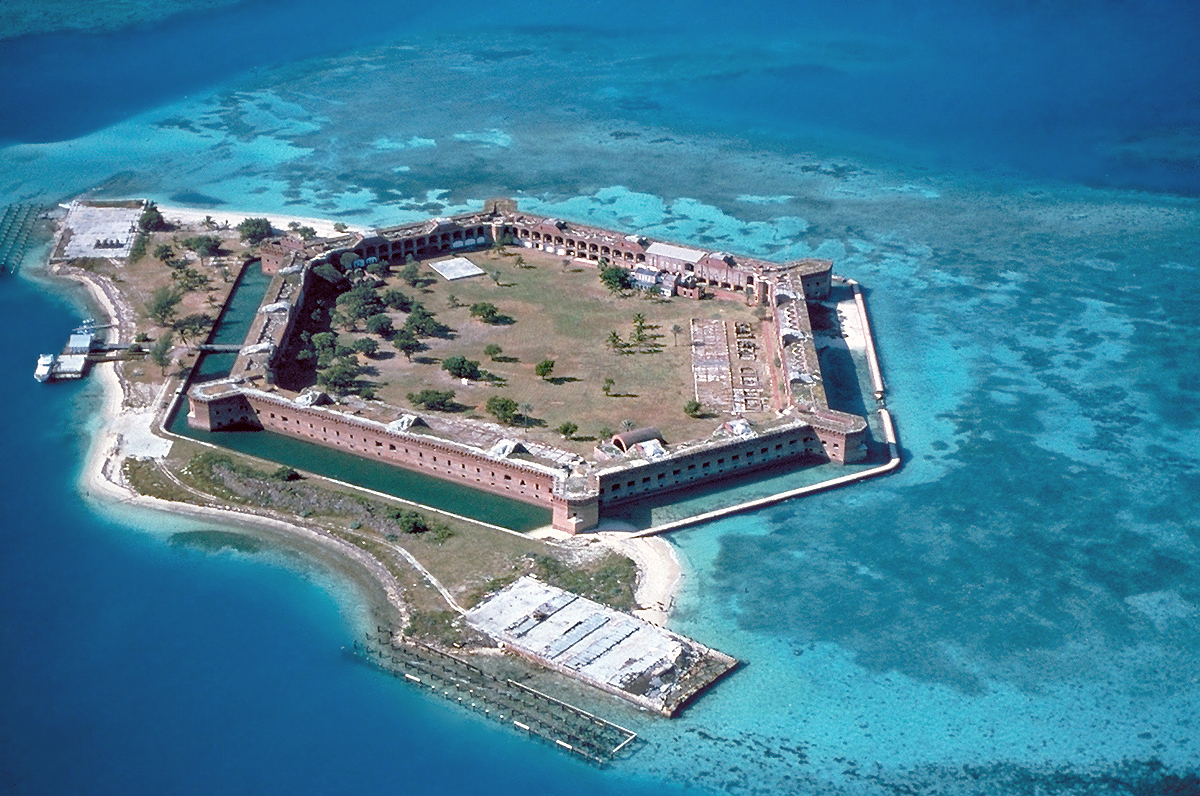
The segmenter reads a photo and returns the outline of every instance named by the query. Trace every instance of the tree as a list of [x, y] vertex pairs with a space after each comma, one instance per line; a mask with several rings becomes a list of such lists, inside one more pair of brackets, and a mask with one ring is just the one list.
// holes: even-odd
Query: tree
[[610, 333], [607, 339], [608, 344], [614, 351], [624, 349], [625, 344], [617, 331], [613, 330]]
[[271, 479], [286, 482], [299, 480], [301, 476], [296, 470], [287, 466], [280, 466], [271, 473]]
[[295, 232], [305, 241], [312, 241], [317, 235], [316, 229], [310, 226], [303, 226], [303, 225], [296, 228]]
[[217, 223], [211, 215], [206, 215], [201, 224], [207, 229], [216, 229]]
[[358, 353], [362, 353], [368, 357], [372, 357], [378, 352], [378, 343], [374, 338], [364, 337], [354, 341], [352, 348]]
[[676, 323], [671, 327], [671, 331], [674, 337], [676, 347], [678, 344], [678, 335], [684, 331], [680, 325]]
[[331, 284], [338, 290], [344, 290], [348, 284], [348, 281], [343, 273], [337, 267], [330, 263], [322, 263], [312, 268], [312, 274], [320, 277]]
[[174, 330], [185, 344], [188, 344], [191, 338], [199, 337], [206, 333], [214, 322], [208, 314], [196, 313], [177, 320], [174, 324]]
[[405, 355], [406, 359], [411, 361], [412, 355], [426, 348], [409, 328], [403, 328], [394, 334], [392, 341], [392, 345], [398, 350]]
[[419, 268], [416, 262], [412, 259], [411, 255], [409, 255], [404, 266], [399, 272], [399, 276], [411, 287], [415, 287], [421, 282]]
[[385, 277], [389, 275], [391, 270], [390, 263], [387, 259], [381, 259], [373, 263], [368, 264], [366, 269], [369, 274], [380, 277]]
[[410, 311], [412, 307], [412, 301], [408, 295], [397, 289], [389, 289], [383, 293], [381, 298], [384, 305], [388, 308], [404, 312]]
[[528, 427], [531, 417], [533, 408], [532, 404], [527, 402], [520, 404], [520, 410], [524, 425]]
[[492, 396], [486, 401], [485, 408], [488, 413], [493, 415], [500, 422], [506, 424], [510, 424], [516, 416], [519, 408], [517, 402], [509, 398], [498, 396]]
[[599, 271], [599, 277], [603, 284], [613, 293], [617, 293], [628, 290], [632, 287], [632, 283], [629, 271], [619, 266], [608, 266]]
[[149, 232], [165, 230], [168, 226], [160, 211], [154, 203], [148, 203], [138, 220], [138, 228], [143, 232]]
[[145, 306], [145, 313], [147, 317], [161, 326], [166, 326], [174, 316], [176, 312], [176, 307], [181, 298], [181, 294], [174, 288], [167, 286], [163, 286], [154, 291]]
[[457, 378], [472, 380], [478, 380], [480, 376], [479, 362], [467, 359], [459, 355], [444, 358], [442, 365], [442, 369], [446, 371], [451, 375]]
[[162, 375], [165, 376], [165, 370], [171, 363], [171, 355], [173, 343], [173, 334], [169, 329], [161, 336], [150, 349], [149, 354], [152, 361], [160, 367]]
[[515, 259], [515, 265], [520, 268], [526, 268], [526, 263], [522, 255], [518, 254]]
[[339, 295], [336, 301], [336, 305], [342, 324], [352, 331], [356, 329], [358, 322], [367, 320], [373, 316], [380, 314], [385, 308], [384, 303], [378, 295], [374, 285], [366, 282], [361, 282], [349, 290]]
[[387, 314], [379, 313], [366, 318], [365, 327], [368, 332], [379, 336], [387, 340], [394, 335], [395, 331], [391, 319]]
[[684, 405], [683, 409], [684, 413], [690, 417], [695, 418], [699, 417], [702, 411], [702, 406], [700, 402], [696, 400], [689, 400]]
[[494, 361], [503, 353], [503, 349], [498, 345], [493, 343], [487, 345], [484, 349], [484, 354]]
[[430, 312], [419, 302], [414, 302], [404, 326], [420, 337], [432, 337], [445, 335], [450, 331], [449, 327], [437, 321], [434, 315]]
[[636, 424], [633, 420], [627, 419], [621, 422], [621, 426], [623, 430], [627, 432], [635, 428]]
[[344, 233], [348, 230], [348, 226], [343, 222], [335, 222], [333, 225], [334, 230], [339, 233]]
[[535, 375], [545, 380], [549, 378], [553, 372], [555, 364], [555, 360], [550, 359], [546, 359], [535, 366]]
[[559, 425], [556, 430], [564, 439], [571, 439], [578, 430], [578, 425], [572, 422], [568, 421]]
[[605, 377], [603, 381], [603, 390], [606, 396], [611, 395], [611, 391], [615, 385], [614, 380], [610, 377]]
[[415, 405], [427, 409], [437, 411], [448, 411], [454, 408], [455, 404], [454, 399], [456, 393], [452, 390], [443, 390], [425, 389], [417, 393], [407, 393], [407, 399]]
[[311, 336], [311, 341], [315, 349], [319, 352], [326, 350], [332, 351], [336, 345], [337, 341], [337, 335], [332, 332], [320, 332]]
[[485, 323], [492, 324], [497, 322], [501, 317], [497, 307], [493, 304], [489, 302], [478, 302], [471, 305], [469, 312], [471, 316], [476, 318]]
[[253, 245], [259, 243], [273, 234], [273, 230], [268, 219], [264, 218], [247, 218], [238, 224], [236, 228], [240, 235], [242, 241], [247, 242]]
[[324, 369], [318, 371], [317, 376], [318, 384], [331, 392], [342, 394], [353, 391], [356, 379], [362, 372], [362, 368], [357, 363], [347, 359], [336, 359]]
[[164, 243], [157, 246], [154, 251], [154, 257], [159, 260], [165, 263], [171, 260], [174, 256], [174, 249], [169, 245]]

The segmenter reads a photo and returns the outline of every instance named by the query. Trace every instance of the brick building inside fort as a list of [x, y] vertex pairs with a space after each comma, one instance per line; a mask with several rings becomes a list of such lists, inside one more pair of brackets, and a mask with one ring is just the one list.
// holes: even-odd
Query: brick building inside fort
[[[832, 262], [810, 259], [781, 264], [662, 242], [647, 238], [520, 212], [513, 200], [490, 200], [481, 212], [306, 243], [293, 238], [276, 239], [262, 245], [262, 270], [275, 276], [229, 379], [195, 385], [189, 392], [189, 425], [206, 431], [247, 424], [552, 509], [553, 527], [573, 533], [595, 527], [604, 508], [786, 462], [807, 459], [849, 463], [865, 457], [866, 418], [830, 409], [821, 386], [808, 303], [828, 298], [832, 283]], [[538, 250], [600, 266], [621, 265], [641, 283], [667, 294], [696, 299], [706, 295], [770, 308], [774, 338], [771, 343], [787, 388], [778, 399], [779, 419], [756, 425], [735, 417], [709, 438], [665, 446], [619, 446], [620, 456], [587, 460], [568, 452], [498, 434], [471, 433], [469, 443], [443, 418], [393, 411], [390, 417], [362, 417], [333, 406], [315, 405], [303, 395], [295, 401], [273, 391], [274, 359], [284, 350], [314, 265], [350, 259], [358, 261], [425, 259], [461, 250], [491, 246], [499, 243]]]

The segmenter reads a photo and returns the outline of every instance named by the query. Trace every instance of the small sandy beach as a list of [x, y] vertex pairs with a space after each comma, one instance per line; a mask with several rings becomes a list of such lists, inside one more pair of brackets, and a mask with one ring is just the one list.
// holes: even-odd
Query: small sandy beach
[[[267, 212], [229, 210], [221, 208], [211, 209], [197, 209], [166, 205], [157, 205], [160, 211], [168, 222], [185, 226], [202, 225], [206, 218], [210, 217], [219, 225], [227, 224], [231, 227], [235, 227], [246, 218], [267, 218], [275, 229], [281, 232], [287, 232], [289, 223], [296, 223], [302, 226], [312, 227], [320, 237], [335, 237], [343, 234], [334, 229], [334, 220], [296, 216]], [[349, 232], [366, 233], [370, 228], [357, 224], [345, 222]]]

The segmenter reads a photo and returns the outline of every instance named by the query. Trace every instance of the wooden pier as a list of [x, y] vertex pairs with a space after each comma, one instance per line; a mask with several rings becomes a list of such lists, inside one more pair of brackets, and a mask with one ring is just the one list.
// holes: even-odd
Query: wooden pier
[[604, 766], [620, 753], [632, 751], [638, 736], [635, 732], [510, 679], [500, 679], [461, 659], [418, 642], [395, 643], [388, 628], [379, 628], [379, 636], [354, 645], [356, 652], [395, 676], [522, 733], [540, 740], [597, 766]]
[[23, 258], [30, 246], [33, 229], [41, 210], [39, 206], [31, 204], [16, 204], [5, 207], [0, 217], [0, 274], [15, 273], [19, 268]]

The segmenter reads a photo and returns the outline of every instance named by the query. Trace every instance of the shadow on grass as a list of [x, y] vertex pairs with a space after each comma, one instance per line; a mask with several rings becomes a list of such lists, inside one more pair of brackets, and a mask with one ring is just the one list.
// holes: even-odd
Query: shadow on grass
[[561, 385], [565, 383], [581, 381], [579, 378], [573, 377], [551, 377], [544, 380], [548, 382], [557, 385]]
[[505, 355], [500, 356], [492, 357], [492, 361], [496, 362], [507, 363], [515, 363], [520, 361], [519, 358]]

